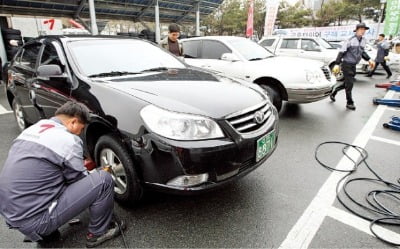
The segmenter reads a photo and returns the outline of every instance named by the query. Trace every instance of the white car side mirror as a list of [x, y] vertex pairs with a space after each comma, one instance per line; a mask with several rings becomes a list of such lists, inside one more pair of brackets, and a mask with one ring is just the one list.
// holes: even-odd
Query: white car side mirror
[[231, 53], [224, 53], [223, 55], [222, 53], [221, 60], [228, 61], [232, 62], [239, 61], [239, 59], [235, 54]]

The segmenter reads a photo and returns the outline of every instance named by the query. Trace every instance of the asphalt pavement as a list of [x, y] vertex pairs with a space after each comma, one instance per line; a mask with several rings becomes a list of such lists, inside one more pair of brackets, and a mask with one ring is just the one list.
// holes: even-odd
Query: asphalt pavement
[[[400, 115], [400, 108], [379, 107], [372, 104], [373, 97], [383, 97], [388, 93], [384, 90], [373, 87], [375, 83], [387, 81], [382, 73], [370, 79], [359, 73], [353, 92], [357, 111], [350, 111], [345, 108], [345, 91], [338, 93], [335, 104], [328, 99], [314, 103], [301, 105], [285, 104], [280, 114], [280, 132], [278, 148], [266, 163], [245, 177], [219, 190], [202, 195], [186, 197], [147, 192], [142, 203], [138, 207], [128, 208], [116, 204], [116, 213], [127, 222], [125, 237], [129, 247], [146, 248], [256, 248], [299, 247], [307, 248], [393, 248], [369, 234], [367, 224], [348, 212], [334, 197], [334, 188], [338, 175], [321, 167], [314, 159], [314, 151], [318, 144], [325, 141], [340, 141], [360, 144], [369, 151], [369, 163], [385, 178], [395, 182], [400, 176], [399, 163], [400, 133], [382, 128], [382, 124], [388, 121], [392, 115]], [[62, 235], [60, 241], [49, 243], [22, 243], [23, 235], [17, 231], [8, 229], [0, 217], [0, 248], [65, 247], [84, 247], [88, 213], [83, 213], [77, 217], [82, 221], [75, 225], [65, 225], [60, 228]], [[10, 110], [4, 95], [4, 85], [0, 85], [1, 89], [0, 98], [0, 169], [3, 164], [12, 141], [19, 133], [12, 113], [2, 111], [2, 107]], [[324, 160], [334, 166], [343, 164], [341, 148], [336, 145], [321, 151]], [[105, 243], [102, 247], [124, 247], [122, 237]], [[355, 196], [362, 198], [369, 186], [352, 186]], [[400, 227], [383, 228], [383, 233], [400, 236]], [[360, 174], [368, 174], [364, 169], [360, 169]], [[393, 97], [398, 98], [397, 92]]]

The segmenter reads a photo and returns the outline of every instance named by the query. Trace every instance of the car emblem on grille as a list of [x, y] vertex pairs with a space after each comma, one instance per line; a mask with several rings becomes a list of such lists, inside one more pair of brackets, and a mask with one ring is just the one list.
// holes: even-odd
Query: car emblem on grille
[[254, 121], [258, 124], [262, 124], [264, 120], [265, 117], [263, 112], [259, 111], [257, 111], [256, 113], [255, 111], [254, 117]]

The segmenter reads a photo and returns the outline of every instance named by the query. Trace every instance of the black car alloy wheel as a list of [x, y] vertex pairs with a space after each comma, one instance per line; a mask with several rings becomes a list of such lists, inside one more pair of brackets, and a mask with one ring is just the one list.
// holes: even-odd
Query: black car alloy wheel
[[22, 131], [26, 128], [27, 128], [28, 124], [27, 124], [23, 110], [20, 104], [19, 105], [15, 99], [14, 99], [12, 103], [13, 113], [14, 111], [14, 116], [16, 120], [18, 127], [19, 130]]
[[103, 167], [107, 165], [111, 166], [111, 174], [114, 181], [114, 191], [116, 200], [126, 204], [134, 204], [141, 199], [143, 190], [136, 172], [134, 163], [131, 157], [123, 145], [116, 136], [110, 135], [103, 135], [98, 141], [95, 147], [96, 166]]

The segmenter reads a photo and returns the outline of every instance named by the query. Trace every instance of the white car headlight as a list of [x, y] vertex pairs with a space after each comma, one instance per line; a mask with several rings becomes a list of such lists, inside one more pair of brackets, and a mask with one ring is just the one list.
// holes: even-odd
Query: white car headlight
[[324, 76], [322, 72], [318, 71], [312, 71], [306, 70], [306, 77], [307, 81], [308, 81], [312, 83], [317, 83], [322, 81]]
[[176, 140], [200, 140], [225, 137], [221, 129], [217, 123], [211, 119], [206, 117], [196, 115], [180, 113], [165, 110], [152, 105], [148, 105], [142, 109], [140, 113], [143, 120], [150, 130], [159, 135]]

